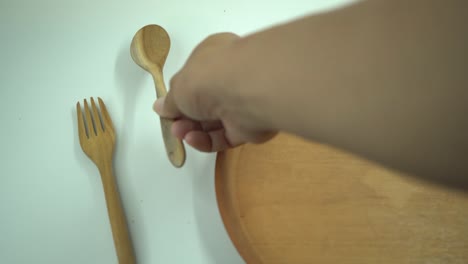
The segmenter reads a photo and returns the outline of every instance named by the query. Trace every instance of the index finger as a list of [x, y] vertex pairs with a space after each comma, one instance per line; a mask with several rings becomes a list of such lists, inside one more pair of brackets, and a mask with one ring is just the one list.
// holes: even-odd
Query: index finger
[[172, 119], [177, 118], [182, 116], [181, 112], [175, 103], [171, 92], [169, 92], [166, 96], [158, 98], [155, 102], [153, 106], [154, 111], [159, 115], [164, 118], [168, 118]]

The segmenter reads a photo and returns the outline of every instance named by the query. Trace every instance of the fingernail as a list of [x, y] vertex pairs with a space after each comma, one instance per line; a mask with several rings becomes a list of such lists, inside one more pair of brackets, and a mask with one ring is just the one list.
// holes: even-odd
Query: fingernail
[[161, 115], [163, 111], [164, 101], [165, 101], [165, 97], [160, 97], [162, 98], [159, 98], [155, 101], [153, 105], [153, 109], [157, 114]]

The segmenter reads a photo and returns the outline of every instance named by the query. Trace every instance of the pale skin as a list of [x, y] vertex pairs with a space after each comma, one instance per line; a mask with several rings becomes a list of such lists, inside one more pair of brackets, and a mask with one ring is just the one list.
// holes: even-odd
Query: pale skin
[[415, 0], [411, 1], [387, 0], [362, 1], [337, 11], [306, 17], [243, 37], [230, 33], [213, 34], [198, 45], [180, 71], [171, 79], [169, 95], [155, 102], [155, 111], [162, 116], [177, 119], [171, 130], [176, 136], [200, 151], [215, 152], [246, 143], [263, 143], [280, 131], [295, 134], [305, 138], [337, 147], [398, 170], [460, 188], [468, 189], [468, 28], [468, 1]]

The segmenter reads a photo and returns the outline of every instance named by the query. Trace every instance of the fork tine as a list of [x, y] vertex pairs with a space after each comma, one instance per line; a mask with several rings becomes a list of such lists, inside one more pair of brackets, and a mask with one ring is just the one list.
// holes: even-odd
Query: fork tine
[[104, 130], [109, 132], [112, 133], [113, 133], [114, 130], [112, 121], [105, 105], [103, 101], [100, 97], [98, 97], [98, 101], [100, 106], [101, 111], [101, 115], [103, 119], [104, 126]]
[[91, 138], [95, 136], [96, 136], [95, 128], [93, 122], [88, 104], [87, 100], [85, 98], [84, 100], [85, 120], [87, 127], [88, 133], [88, 137]]
[[93, 118], [95, 126], [96, 134], [102, 133], [103, 131], [103, 125], [101, 121], [101, 119], [99, 115], [99, 112], [97, 108], [94, 100], [92, 96], [91, 99], [91, 105]]
[[84, 141], [83, 140], [87, 139], [87, 133], [83, 118], [83, 114], [81, 108], [81, 106], [79, 102], [77, 102], [76, 109], [77, 112], [78, 126], [79, 135], [80, 143]]

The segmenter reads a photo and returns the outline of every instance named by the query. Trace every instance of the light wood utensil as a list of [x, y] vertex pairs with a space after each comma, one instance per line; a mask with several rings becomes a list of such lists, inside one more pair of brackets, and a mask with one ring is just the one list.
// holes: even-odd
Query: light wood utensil
[[[131, 55], [135, 63], [152, 75], [156, 89], [156, 93], [158, 98], [166, 95], [167, 92], [163, 78], [163, 69], [170, 47], [170, 39], [166, 31], [161, 27], [157, 25], [147, 25], [139, 30], [135, 35], [131, 44]], [[171, 128], [173, 121], [165, 118], [161, 118], [162, 133], [168, 158], [175, 167], [180, 167], [184, 164], [186, 155], [182, 141], [173, 136], [171, 132]]]
[[216, 190], [219, 208], [226, 228], [235, 246], [248, 264], [303, 263], [344, 264], [379, 263], [401, 263], [405, 264], [424, 263], [468, 263], [468, 194], [438, 186], [383, 168], [370, 162], [327, 146], [309, 142], [289, 135], [280, 134], [271, 141], [261, 145], [245, 145], [218, 154], [216, 165]]
[[129, 233], [123, 208], [121, 202], [116, 181], [113, 172], [112, 160], [115, 143], [115, 134], [110, 116], [101, 98], [98, 98], [100, 111], [97, 107], [93, 98], [91, 98], [91, 110], [86, 99], [84, 101], [84, 114], [78, 101], [77, 106], [77, 112], [79, 135], [80, 145], [85, 153], [95, 164], [98, 168], [101, 175], [107, 206], [115, 246], [119, 264], [134, 264], [136, 261], [131, 240]]

